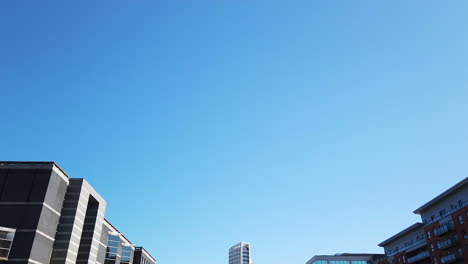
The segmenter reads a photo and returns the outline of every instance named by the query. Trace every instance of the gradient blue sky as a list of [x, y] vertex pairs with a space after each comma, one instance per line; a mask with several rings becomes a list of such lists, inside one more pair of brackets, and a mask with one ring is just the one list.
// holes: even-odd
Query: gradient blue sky
[[107, 217], [136, 244], [145, 246], [164, 264], [198, 263], [209, 264], [227, 264], [227, 248], [240, 241], [252, 242], [255, 264], [302, 264], [315, 254], [343, 252], [383, 252], [376, 244], [418, 220], [411, 211], [468, 175], [467, 159], [468, 141], [468, 1], [452, 1], [360, 1], [309, 0], [305, 1], [19, 1], [0, 2], [0, 110], [2, 114], [0, 134], [0, 160], [54, 160], [72, 176], [86, 178], [108, 201]]

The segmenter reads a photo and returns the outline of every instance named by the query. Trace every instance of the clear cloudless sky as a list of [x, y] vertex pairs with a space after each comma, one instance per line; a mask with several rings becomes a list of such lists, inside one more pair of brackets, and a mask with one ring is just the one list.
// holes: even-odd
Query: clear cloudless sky
[[11, 1], [0, 2], [0, 160], [56, 161], [71, 177], [85, 177], [108, 201], [106, 216], [135, 244], [146, 246], [161, 264], [201, 263], [206, 264], [227, 264], [228, 248], [239, 241], [252, 242], [255, 264], [302, 264], [315, 254], [333, 254], [339, 252], [384, 252], [376, 244], [419, 220], [413, 210], [468, 175], [468, 1], [384, 0], [230, 1], [226, 0], [172, 1]]

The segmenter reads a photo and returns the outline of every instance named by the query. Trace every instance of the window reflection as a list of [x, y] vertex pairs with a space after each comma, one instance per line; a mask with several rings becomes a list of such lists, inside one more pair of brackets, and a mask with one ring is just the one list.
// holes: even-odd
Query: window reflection
[[0, 260], [8, 260], [8, 258], [11, 248], [12, 244], [15, 234], [16, 230], [11, 228], [1, 227], [0, 228]]

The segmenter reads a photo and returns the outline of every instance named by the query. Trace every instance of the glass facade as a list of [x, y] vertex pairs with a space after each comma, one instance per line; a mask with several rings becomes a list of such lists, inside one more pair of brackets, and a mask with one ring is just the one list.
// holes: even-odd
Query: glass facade
[[105, 264], [115, 264], [117, 259], [119, 246], [119, 241], [120, 239], [118, 235], [111, 235], [110, 233], [109, 237], [106, 254], [105, 259]]
[[119, 263], [128, 264], [132, 262], [131, 260], [132, 254], [133, 249], [129, 246], [124, 246], [122, 247], [122, 251], [121, 262]]
[[15, 233], [15, 229], [0, 227], [0, 260], [8, 260], [9, 253], [11, 248]]
[[326, 260], [317, 260], [312, 263], [313, 264], [328, 264], [328, 261]]
[[133, 264], [133, 256], [134, 248], [131, 244], [121, 243], [124, 242], [119, 235], [114, 233], [110, 233], [108, 237], [108, 242], [107, 247], [104, 264]]

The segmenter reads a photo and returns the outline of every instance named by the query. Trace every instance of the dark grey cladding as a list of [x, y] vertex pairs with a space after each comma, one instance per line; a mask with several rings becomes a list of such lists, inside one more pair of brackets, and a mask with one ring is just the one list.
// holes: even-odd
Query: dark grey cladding
[[149, 254], [143, 247], [136, 247], [135, 250], [134, 255], [133, 264], [156, 264], [156, 259]]
[[60, 212], [65, 195], [66, 189], [68, 183], [69, 177], [51, 163], [10, 163], [0, 162], [0, 210], [3, 214], [0, 218], [0, 226], [12, 228], [16, 229], [16, 233], [10, 250], [8, 263], [27, 263], [32, 260], [41, 263], [48, 263], [52, 252], [55, 234], [60, 216]]

